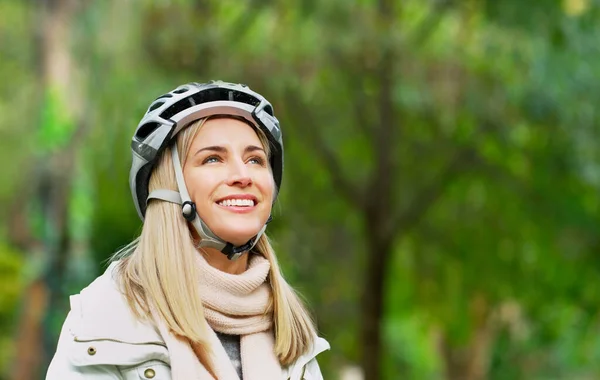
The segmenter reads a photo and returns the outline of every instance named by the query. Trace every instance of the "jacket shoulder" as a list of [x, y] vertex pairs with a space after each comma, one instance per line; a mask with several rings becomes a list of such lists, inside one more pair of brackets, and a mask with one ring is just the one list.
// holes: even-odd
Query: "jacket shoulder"
[[295, 380], [307, 379], [316, 380], [321, 380], [323, 379], [318, 362], [316, 357], [323, 352], [330, 349], [330, 345], [324, 338], [316, 336], [311, 349], [297, 359], [296, 362], [288, 367], [285, 374], [286, 379]]
[[56, 351], [47, 373], [46, 380], [72, 380], [85, 378], [104, 379], [122, 379], [119, 366], [130, 366], [154, 360], [164, 363], [170, 363], [166, 347], [160, 335], [152, 324], [138, 320], [132, 312], [124, 295], [120, 290], [116, 278], [116, 263], [113, 263], [106, 271], [78, 294], [71, 296], [71, 308], [63, 325]]
[[162, 342], [162, 339], [154, 325], [146, 321], [140, 321], [132, 311], [124, 294], [120, 289], [117, 277], [117, 262], [111, 264], [105, 272], [79, 293], [70, 297], [72, 319], [71, 332], [81, 340], [108, 339], [130, 343]]

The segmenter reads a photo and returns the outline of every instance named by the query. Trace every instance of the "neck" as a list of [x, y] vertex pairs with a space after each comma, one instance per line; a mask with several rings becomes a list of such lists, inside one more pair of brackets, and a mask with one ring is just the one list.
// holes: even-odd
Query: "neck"
[[212, 248], [202, 248], [198, 251], [205, 258], [209, 265], [223, 272], [231, 274], [240, 274], [245, 272], [247, 268], [248, 262], [248, 254], [246, 253], [241, 256], [235, 260], [229, 260], [225, 254], [216, 249]]
[[[240, 274], [246, 271], [248, 263], [248, 253], [244, 254], [234, 261], [228, 259], [227, 255], [214, 248], [204, 247], [206, 248], [198, 248], [199, 252], [211, 266], [223, 272], [231, 274]], [[189, 225], [190, 230], [194, 244], [197, 245], [200, 240], [198, 233], [193, 226]]]

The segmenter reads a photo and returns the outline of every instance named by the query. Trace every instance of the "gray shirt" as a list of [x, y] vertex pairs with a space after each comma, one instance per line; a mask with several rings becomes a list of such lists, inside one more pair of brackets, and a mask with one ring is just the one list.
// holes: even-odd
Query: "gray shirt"
[[240, 380], [242, 380], [242, 368], [240, 346], [240, 337], [237, 335], [230, 335], [217, 332], [216, 333], [222, 344], [239, 376]]

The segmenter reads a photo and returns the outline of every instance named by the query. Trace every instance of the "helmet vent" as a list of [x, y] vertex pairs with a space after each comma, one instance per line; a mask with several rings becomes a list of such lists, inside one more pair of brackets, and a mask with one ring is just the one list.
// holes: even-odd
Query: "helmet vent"
[[260, 100], [251, 95], [239, 91], [222, 88], [212, 88], [190, 95], [191, 99], [188, 97], [181, 99], [169, 107], [160, 114], [162, 118], [168, 119], [180, 112], [190, 107], [190, 103], [196, 105], [216, 101], [233, 101], [251, 105], [255, 107], [260, 104]]
[[158, 128], [160, 124], [155, 122], [151, 122], [153, 123], [148, 123], [144, 125], [140, 126], [136, 132], [135, 137], [139, 140], [143, 140], [145, 139], [153, 132]]
[[173, 93], [177, 94], [181, 94], [186, 92], [189, 90], [186, 88], [182, 88], [180, 89], [179, 89], [172, 91]]
[[271, 106], [269, 105], [268, 105], [263, 108], [265, 112], [267, 112], [269, 115], [274, 116], [273, 110]]
[[152, 104], [149, 109], [148, 112], [154, 111], [155, 110], [164, 104], [163, 100]]

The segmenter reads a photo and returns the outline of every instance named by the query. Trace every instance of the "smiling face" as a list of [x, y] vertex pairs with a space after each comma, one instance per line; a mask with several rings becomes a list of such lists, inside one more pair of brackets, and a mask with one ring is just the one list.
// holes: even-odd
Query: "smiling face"
[[199, 216], [218, 237], [235, 245], [242, 245], [257, 234], [265, 224], [270, 214], [275, 191], [275, 187], [266, 152], [256, 132], [246, 123], [237, 119], [223, 117], [208, 119], [198, 131], [192, 142], [186, 158], [183, 170], [184, 179], [191, 199], [196, 205]]

